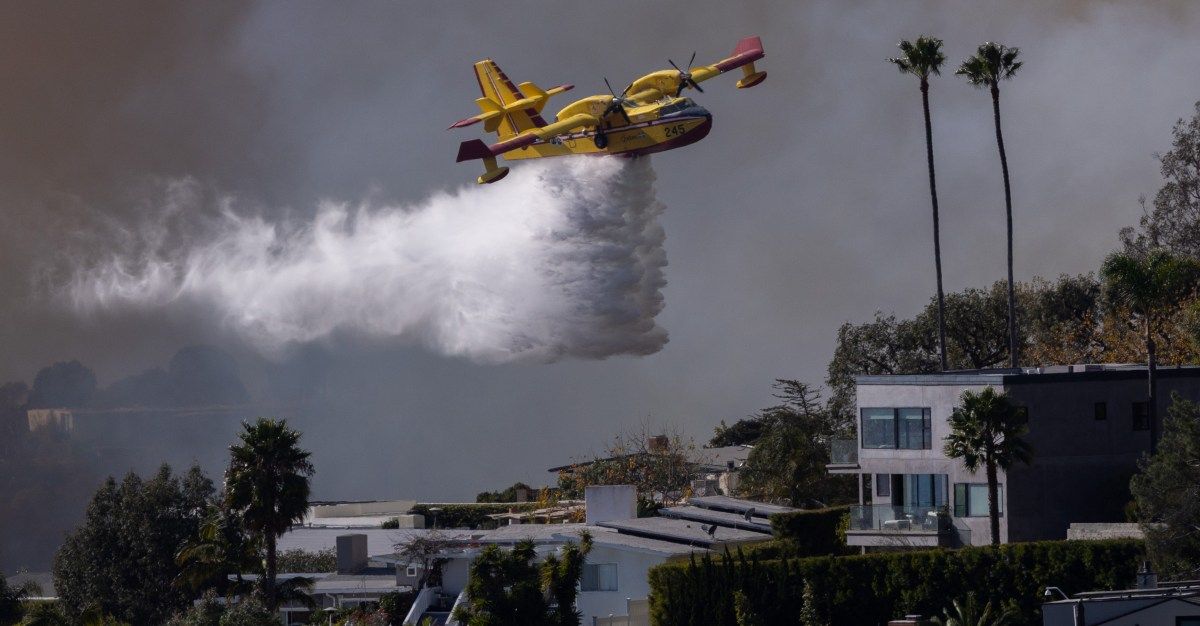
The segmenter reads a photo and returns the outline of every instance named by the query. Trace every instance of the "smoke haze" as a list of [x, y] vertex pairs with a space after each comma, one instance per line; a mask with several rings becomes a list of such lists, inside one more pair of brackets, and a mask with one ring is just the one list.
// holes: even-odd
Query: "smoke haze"
[[[555, 480], [545, 469], [598, 449], [604, 440], [649, 418], [705, 440], [714, 426], [772, 403], [769, 384], [776, 376], [821, 382], [839, 323], [869, 319], [878, 308], [908, 317], [928, 303], [934, 287], [924, 133], [918, 84], [886, 62], [898, 40], [928, 33], [945, 39], [948, 63], [930, 89], [946, 289], [985, 285], [1005, 276], [1004, 200], [988, 95], [954, 77], [951, 69], [985, 39], [1020, 47], [1025, 66], [1002, 90], [1005, 138], [1012, 178], [1017, 279], [1092, 271], [1117, 243], [1117, 230], [1139, 218], [1138, 198], [1162, 184], [1152, 155], [1170, 147], [1170, 127], [1200, 99], [1200, 4], [1186, 1], [965, 2], [960, 0], [605, 2], [603, 20], [570, 3], [511, 3], [498, 10], [473, 3], [184, 3], [77, 1], [0, 4], [0, 369], [0, 381], [31, 381], [40, 367], [76, 358], [94, 370], [101, 387], [169, 361], [183, 345], [213, 344], [235, 357], [250, 397], [272, 403], [235, 416], [277, 415], [301, 427], [317, 468], [313, 494], [320, 498], [471, 498], [481, 490]], [[432, 202], [450, 202], [465, 214], [491, 210], [462, 200], [479, 192], [512, 198], [524, 167], [497, 184], [465, 192], [479, 166], [453, 163], [458, 143], [481, 134], [443, 129], [476, 109], [471, 62], [491, 56], [515, 82], [578, 85], [546, 110], [623, 83], [697, 52], [697, 63], [718, 60], [750, 33], [763, 37], [769, 79], [752, 90], [736, 90], [726, 75], [692, 96], [714, 114], [712, 133], [699, 144], [654, 156], [654, 196], [671, 210], [646, 205], [645, 225], [662, 224], [669, 267], [645, 256], [643, 283], [610, 265], [575, 286], [606, 289], [608, 279], [649, 289], [627, 293], [620, 311], [577, 310], [555, 330], [514, 320], [472, 334], [485, 349], [455, 351], [442, 319], [398, 323], [391, 311], [357, 310], [329, 293], [387, 303], [406, 315], [461, 301], [467, 294], [417, 294], [391, 286], [394, 301], [343, 280], [353, 269], [317, 262], [358, 242], [387, 242], [361, 226], [462, 215], [428, 210]], [[224, 450], [188, 434], [145, 434], [144, 463], [201, 461], [215, 474]], [[483, 291], [522, 312], [544, 313], [584, 300], [554, 277], [518, 273], [507, 286], [535, 291], [533, 302], [509, 299], [511, 292]], [[264, 272], [323, 264], [323, 299], [307, 300], [292, 277], [275, 285]], [[539, 361], [559, 355], [648, 351], [668, 330], [671, 342], [649, 355]], [[285, 256], [255, 255], [241, 240], [254, 234], [277, 244]], [[561, 328], [606, 327], [607, 349]], [[548, 255], [566, 248], [525, 232], [517, 240]], [[188, 278], [189, 263], [212, 263], [224, 280]], [[523, 332], [542, 343], [513, 362], [509, 351]], [[261, 353], [305, 336], [321, 336], [266, 360]], [[449, 270], [430, 268], [424, 289], [448, 285]], [[212, 426], [211, 441], [228, 443], [237, 425]], [[431, 247], [425, 261], [472, 263]], [[244, 305], [285, 299], [297, 300], [249, 314]], [[221, 257], [227, 247], [249, 261], [243, 268]], [[65, 516], [82, 507], [65, 503], [52, 511]], [[321, 231], [330, 250], [309, 247]], [[256, 323], [280, 326], [269, 333], [249, 330]], [[104, 471], [121, 473], [131, 466], [113, 462]], [[641, 232], [650, 251], [657, 233]]]
[[654, 319], [663, 306], [664, 232], [657, 220], [663, 206], [655, 199], [650, 159], [586, 158], [561, 159], [515, 166], [503, 185], [463, 187], [452, 193], [440, 193], [414, 206], [381, 206], [323, 201], [310, 223], [277, 222], [238, 214], [232, 201], [224, 199], [220, 216], [206, 224], [186, 216], [205, 214], [194, 181], [172, 183], [163, 201], [139, 227], [118, 229], [129, 239], [116, 253], [74, 270], [64, 294], [81, 313], [117, 315], [130, 308], [197, 307], [208, 310], [245, 341], [271, 357], [281, 357], [286, 349], [344, 332], [419, 342], [442, 354], [491, 363], [521, 360], [548, 362], [564, 357], [603, 358], [620, 354], [646, 355], [659, 351], [668, 337]]

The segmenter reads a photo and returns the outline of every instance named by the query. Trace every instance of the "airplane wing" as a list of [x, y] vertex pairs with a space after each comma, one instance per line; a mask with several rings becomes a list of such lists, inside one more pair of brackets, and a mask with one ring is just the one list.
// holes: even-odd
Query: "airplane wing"
[[489, 145], [485, 144], [478, 139], [464, 142], [460, 145], [457, 162], [475, 159], [484, 159], [497, 156], [507, 152], [525, 147], [539, 140], [547, 140], [580, 127], [597, 126], [601, 123], [596, 116], [581, 113], [542, 127], [527, 130], [512, 138]]
[[702, 91], [698, 84], [733, 69], [742, 68], [744, 77], [736, 83], [738, 88], [749, 88], [761, 83], [766, 77], [766, 72], [756, 70], [754, 63], [765, 56], [761, 40], [758, 36], [745, 37], [737, 43], [732, 55], [711, 65], [681, 68], [672, 64], [674, 69], [661, 70], [646, 75], [633, 82], [627, 90], [632, 94], [629, 98], [641, 102], [650, 102], [665, 96], [679, 96], [686, 86]]

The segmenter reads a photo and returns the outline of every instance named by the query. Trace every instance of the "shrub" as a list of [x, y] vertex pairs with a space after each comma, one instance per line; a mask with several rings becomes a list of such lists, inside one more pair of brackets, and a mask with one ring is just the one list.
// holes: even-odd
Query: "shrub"
[[331, 548], [314, 552], [307, 551], [300, 549], [293, 549], [281, 551], [277, 557], [277, 571], [287, 573], [313, 573], [334, 572], [337, 567], [335, 550]]
[[1041, 593], [1046, 585], [1058, 586], [1068, 593], [1099, 589], [1112, 589], [1130, 584], [1144, 550], [1143, 542], [1133, 540], [1053, 541], [954, 550], [935, 550], [834, 557], [830, 556], [791, 559], [761, 560], [757, 553], [725, 555], [714, 560], [710, 554], [690, 562], [661, 565], [650, 570], [652, 624], [659, 626], [737, 626], [733, 592], [740, 591], [745, 597], [739, 610], [769, 624], [792, 623], [805, 607], [805, 585], [812, 587], [807, 612], [830, 624], [877, 624], [907, 613], [938, 614], [951, 599], [974, 593], [980, 602], [992, 602], [997, 606], [1013, 606], [1018, 612], [1017, 623], [1039, 623]]
[[845, 544], [845, 534], [848, 523], [849, 507], [841, 506], [821, 509], [797, 511], [772, 515], [770, 519], [773, 533], [780, 541], [776, 542], [782, 551], [778, 556], [795, 557], [847, 554], [852, 552]]
[[435, 507], [441, 509], [437, 516], [437, 528], [446, 528], [492, 529], [498, 526], [497, 521], [486, 517], [491, 514], [506, 513], [512, 511], [531, 511], [537, 508], [537, 503], [475, 503], [453, 504], [418, 504], [413, 507], [412, 513], [424, 515], [427, 527], [433, 528], [434, 518], [429, 509]]

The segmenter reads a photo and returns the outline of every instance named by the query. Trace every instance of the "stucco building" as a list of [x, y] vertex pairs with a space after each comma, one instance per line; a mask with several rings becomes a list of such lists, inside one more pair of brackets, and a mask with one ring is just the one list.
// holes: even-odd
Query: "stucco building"
[[[856, 380], [858, 440], [835, 442], [829, 472], [859, 475], [860, 504], [853, 508], [847, 542], [862, 548], [979, 545], [990, 542], [986, 478], [982, 469], [969, 473], [960, 461], [947, 458], [942, 449], [949, 432], [948, 419], [965, 391], [979, 392], [988, 387], [1007, 393], [1013, 403], [1029, 414], [1028, 440], [1033, 449], [1034, 461], [999, 473], [1002, 542], [1065, 538], [1071, 522], [1124, 522], [1126, 505], [1130, 502], [1129, 482], [1141, 457], [1150, 450], [1150, 429], [1145, 366], [1128, 365], [1075, 365], [1043, 368], [961, 371], [937, 374], [860, 376]], [[1173, 394], [1200, 401], [1200, 367], [1171, 367], [1158, 369], [1158, 433]]]

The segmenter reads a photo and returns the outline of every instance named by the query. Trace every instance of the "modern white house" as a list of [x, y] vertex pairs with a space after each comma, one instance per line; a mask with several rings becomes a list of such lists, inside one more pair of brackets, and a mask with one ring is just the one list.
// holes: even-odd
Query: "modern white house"
[[[1071, 523], [1124, 522], [1124, 507], [1131, 499], [1128, 486], [1140, 457], [1151, 448], [1145, 366], [1092, 364], [1039, 368], [962, 371], [933, 374], [860, 376], [856, 378], [858, 440], [834, 442], [828, 471], [859, 476], [859, 505], [852, 508], [847, 544], [867, 549], [878, 548], [984, 545], [990, 541], [986, 479], [982, 470], [972, 472], [943, 453], [943, 442], [950, 432], [948, 419], [966, 391], [979, 392], [988, 387], [1007, 393], [1011, 400], [1029, 414], [1028, 440], [1035, 454], [1031, 465], [1018, 465], [999, 475], [1000, 538], [1002, 542], [1065, 538]], [[1160, 424], [1174, 392], [1192, 401], [1200, 399], [1200, 367], [1172, 367], [1159, 369], [1158, 415]]]
[[731, 498], [694, 498], [686, 506], [666, 508], [662, 517], [636, 518], [636, 492], [632, 486], [602, 486], [586, 488], [586, 523], [509, 525], [488, 531], [465, 531], [454, 540], [456, 546], [445, 553], [441, 587], [423, 589], [405, 622], [417, 624], [424, 617], [434, 617], [435, 623], [456, 624], [451, 615], [455, 605], [464, 601], [470, 563], [486, 545], [512, 546], [523, 540], [532, 540], [539, 554], [546, 555], [562, 549], [567, 543], [579, 541], [581, 532], [592, 534], [593, 546], [584, 566], [577, 605], [586, 626], [648, 626], [649, 570], [654, 566], [712, 550], [721, 551], [771, 539], [768, 515], [791, 509]]

